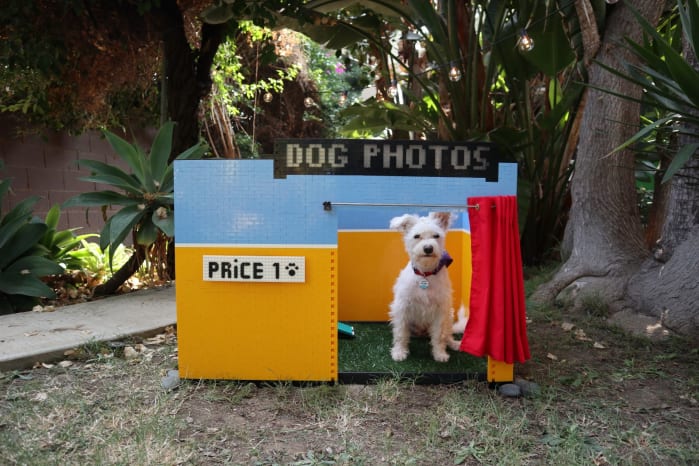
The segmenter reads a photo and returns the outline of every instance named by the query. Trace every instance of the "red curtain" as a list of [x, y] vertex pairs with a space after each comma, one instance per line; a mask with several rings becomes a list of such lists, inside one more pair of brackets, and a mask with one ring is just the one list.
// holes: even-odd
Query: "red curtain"
[[468, 209], [471, 232], [472, 264], [473, 271], [472, 276], [469, 317], [460, 347], [461, 351], [480, 357], [487, 355], [496, 360], [508, 363], [524, 362], [530, 358], [530, 354], [526, 331], [526, 316], [521, 255], [519, 239], [517, 208], [517, 200], [515, 196], [495, 196], [491, 197], [472, 197], [467, 200], [469, 206], [479, 205]]

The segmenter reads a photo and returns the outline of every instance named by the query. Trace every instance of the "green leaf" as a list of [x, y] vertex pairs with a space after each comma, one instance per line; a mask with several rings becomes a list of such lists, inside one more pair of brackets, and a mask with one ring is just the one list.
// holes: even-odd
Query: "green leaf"
[[45, 222], [49, 229], [56, 229], [60, 218], [60, 207], [58, 204], [54, 204], [46, 215]]
[[432, 42], [446, 46], [449, 42], [444, 21], [430, 2], [426, 2], [422, 0], [409, 0], [408, 4], [414, 12], [414, 17], [416, 25], [426, 27], [432, 36]]
[[208, 144], [200, 142], [187, 149], [181, 153], [175, 158], [178, 160], [189, 160], [201, 158], [208, 148]]
[[143, 186], [147, 186], [147, 181], [145, 175], [145, 161], [141, 151], [135, 146], [116, 135], [106, 130], [103, 131], [106, 138], [119, 157], [125, 161], [141, 184]]
[[28, 223], [28, 219], [17, 219], [12, 222], [0, 226], [0, 252], [2, 249], [9, 240], [16, 235], [17, 231], [24, 225]]
[[159, 228], [166, 236], [170, 237], [174, 237], [175, 232], [174, 229], [174, 211], [169, 209], [168, 208], [167, 215], [163, 218], [157, 214], [159, 212], [153, 212], [152, 219], [153, 224]]
[[8, 267], [6, 268], [4, 272], [12, 274], [12, 273], [22, 275], [30, 274], [36, 277], [43, 277], [49, 275], [58, 274], [63, 272], [63, 268], [54, 262], [44, 257], [36, 256], [25, 256], [20, 258]]
[[145, 187], [138, 186], [140, 187], [134, 189], [133, 184], [126, 184], [119, 178], [106, 175], [93, 175], [89, 176], [81, 177], [80, 180], [88, 182], [94, 182], [100, 184], [109, 185], [115, 187], [120, 188], [129, 193], [136, 196], [142, 196], [144, 192], [149, 192]]
[[643, 139], [647, 135], [668, 122], [673, 120], [674, 116], [669, 116], [655, 121], [652, 123], [645, 126], [633, 136], [607, 154], [606, 153], [605, 157], [610, 155], [621, 150], [625, 149], [631, 145]]
[[56, 298], [55, 292], [40, 280], [31, 275], [22, 275], [15, 273], [2, 272], [0, 275], [0, 291], [9, 295], [22, 295], [36, 297]]
[[683, 2], [678, 0], [677, 4], [684, 33], [687, 37], [689, 43], [696, 57], [699, 48], [699, 3], [695, 0], [688, 0], [686, 9], [683, 6]]
[[[208, 144], [200, 142], [187, 149], [177, 156], [175, 160], [187, 160], [200, 159], [205, 154], [208, 149]], [[170, 163], [166, 168], [160, 181], [160, 186], [159, 191], [165, 193], [171, 193], [174, 189], [174, 164]]]
[[[113, 257], [113, 253], [144, 215], [146, 211], [138, 206], [129, 206], [122, 209], [111, 217], [103, 230], [103, 235], [106, 228], [107, 238], [107, 244], [109, 247], [109, 259], [111, 264]], [[103, 237], [99, 241], [103, 250], [107, 248], [103, 243]]]
[[[399, 19], [402, 17], [412, 17], [414, 13], [410, 11], [409, 7], [400, 1], [396, 0], [366, 0], [361, 3], [365, 8], [385, 18], [390, 18]], [[304, 4], [305, 8], [325, 14], [332, 13], [356, 6], [358, 2], [355, 0], [313, 0]]]
[[37, 196], [31, 196], [21, 201], [0, 220], [0, 225], [5, 225], [19, 220], [22, 221], [28, 221], [32, 216], [32, 211], [33, 207], [40, 198]]
[[[105, 184], [112, 184], [129, 192], [136, 193], [142, 192], [144, 188], [138, 181], [136, 177], [123, 171], [121, 169], [96, 160], [81, 160], [80, 163], [81, 167], [90, 168], [93, 172], [89, 177], [104, 177], [105, 180], [111, 180], [109, 181], [102, 181], [98, 179], [94, 181]], [[115, 182], [112, 180], [119, 180]]]
[[158, 229], [152, 221], [148, 220], [149, 221], [144, 220], [141, 224], [136, 234], [136, 242], [141, 245], [148, 246], [155, 242], [157, 238], [158, 234]]
[[699, 106], [699, 90], [696, 85], [699, 75], [688, 63], [681, 54], [676, 51], [637, 10], [630, 6], [628, 7], [633, 14], [646, 33], [653, 38], [654, 42], [659, 54], [664, 57], [664, 61], [668, 71], [687, 96], [694, 104], [694, 106]]
[[3, 269], [13, 262], [17, 258], [21, 256], [33, 247], [37, 245], [48, 227], [42, 223], [27, 223], [20, 228], [15, 235], [10, 238], [0, 250], [0, 269]]
[[664, 175], [661, 183], [664, 183], [670, 180], [693, 156], [699, 148], [699, 143], [690, 143], [682, 147], [673, 158]]
[[129, 197], [123, 194], [112, 191], [101, 191], [95, 192], [82, 193], [65, 201], [63, 204], [63, 208], [74, 206], [83, 206], [87, 207], [92, 206], [121, 205], [124, 206], [130, 206], [139, 204], [144, 202], [142, 198], [137, 198]]
[[172, 122], [167, 122], [161, 126], [155, 138], [151, 148], [150, 157], [150, 166], [152, 178], [160, 184], [168, 166], [168, 162], [172, 149], [172, 141], [174, 125], [176, 125]]
[[8, 192], [11, 185], [11, 180], [7, 179], [5, 180], [0, 180], [0, 201], [3, 201], [2, 200], [6, 194]]
[[53, 236], [52, 239], [54, 245], [62, 245], [74, 240], [75, 237], [72, 230], [65, 230], [56, 232]]

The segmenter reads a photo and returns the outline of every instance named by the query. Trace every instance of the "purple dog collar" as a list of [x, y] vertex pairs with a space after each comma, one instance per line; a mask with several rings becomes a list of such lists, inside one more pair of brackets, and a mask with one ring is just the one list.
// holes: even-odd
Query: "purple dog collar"
[[436, 269], [430, 272], [423, 272], [417, 269], [418, 268], [413, 268], [414, 273], [421, 276], [426, 277], [433, 275], [435, 275], [441, 271], [443, 267], [448, 267], [453, 261], [452, 257], [447, 253], [449, 252], [444, 251], [441, 256], [440, 261]]

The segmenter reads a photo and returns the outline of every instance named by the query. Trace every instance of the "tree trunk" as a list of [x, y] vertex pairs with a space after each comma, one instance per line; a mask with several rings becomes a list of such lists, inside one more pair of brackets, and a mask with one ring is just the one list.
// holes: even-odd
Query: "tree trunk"
[[174, 132], [171, 160], [180, 153], [198, 142], [200, 130], [198, 115], [200, 99], [208, 94], [211, 88], [210, 69], [216, 52], [223, 37], [221, 26], [204, 24], [201, 30], [201, 44], [198, 50], [191, 47], [186, 36], [183, 17], [176, 0], [162, 0], [160, 9], [161, 27], [163, 44], [164, 68], [163, 90], [167, 98], [164, 106], [169, 119], [177, 123]]
[[[629, 286], [629, 298], [632, 305], [640, 312], [658, 317], [665, 326], [679, 333], [699, 338], [699, 247], [699, 156], [695, 153], [694, 157], [671, 179], [670, 186], [661, 188], [669, 193], [666, 205], [663, 226], [653, 257], [646, 261], [640, 271], [633, 278]], [[683, 45], [685, 58], [695, 69], [699, 69], [697, 58], [685, 39]], [[691, 142], [696, 142], [699, 128], [694, 127], [694, 138], [684, 134], [680, 136], [679, 147]]]
[[93, 293], [93, 297], [98, 297], [107, 296], [115, 294], [126, 281], [138, 271], [145, 259], [145, 251], [143, 247], [139, 247], [137, 246], [128, 261], [104, 283], [96, 287]]
[[[199, 106], [202, 98], [210, 94], [212, 82], [210, 74], [213, 61], [219, 46], [225, 37], [223, 25], [202, 24], [200, 46], [198, 50], [191, 47], [187, 39], [183, 17], [176, 0], [163, 0], [160, 6], [164, 61], [163, 93], [166, 97], [163, 107], [166, 113], [166, 118], [177, 123], [173, 133], [172, 151], [170, 155], [170, 163], [178, 155], [198, 142], [200, 137]], [[167, 271], [171, 279], [175, 279], [174, 237], [168, 245], [167, 262]]]
[[[588, 89], [575, 162], [575, 170], [571, 185], [572, 205], [563, 243], [571, 245], [566, 261], [550, 282], [541, 286], [534, 295], [534, 299], [541, 302], [552, 302], [562, 290], [575, 282], [579, 297], [590, 296], [600, 297], [613, 309], [622, 305], [629, 277], [636, 271], [647, 254], [636, 199], [634, 164], [633, 154], [628, 151], [609, 153], [638, 131], [639, 105], [631, 100], [615, 97], [594, 88], [611, 89], [623, 95], [640, 98], [641, 90], [593, 63], [589, 69], [589, 82], [592, 87]], [[657, 24], [664, 3], [653, 0], [636, 0], [617, 4], [609, 16], [602, 44], [596, 56], [597, 61], [617, 69], [622, 69], [623, 63], [636, 61], [630, 52], [621, 45], [625, 36], [637, 41], [641, 39], [641, 29], [626, 5], [631, 4], [652, 24]]]

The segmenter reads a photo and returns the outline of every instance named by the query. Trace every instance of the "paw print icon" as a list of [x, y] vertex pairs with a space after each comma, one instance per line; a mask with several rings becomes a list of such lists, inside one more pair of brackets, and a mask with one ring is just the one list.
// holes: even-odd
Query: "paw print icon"
[[299, 270], [299, 266], [294, 263], [295, 262], [291, 262], [286, 265], [285, 269], [288, 275], [291, 277], [295, 276], [298, 270]]

